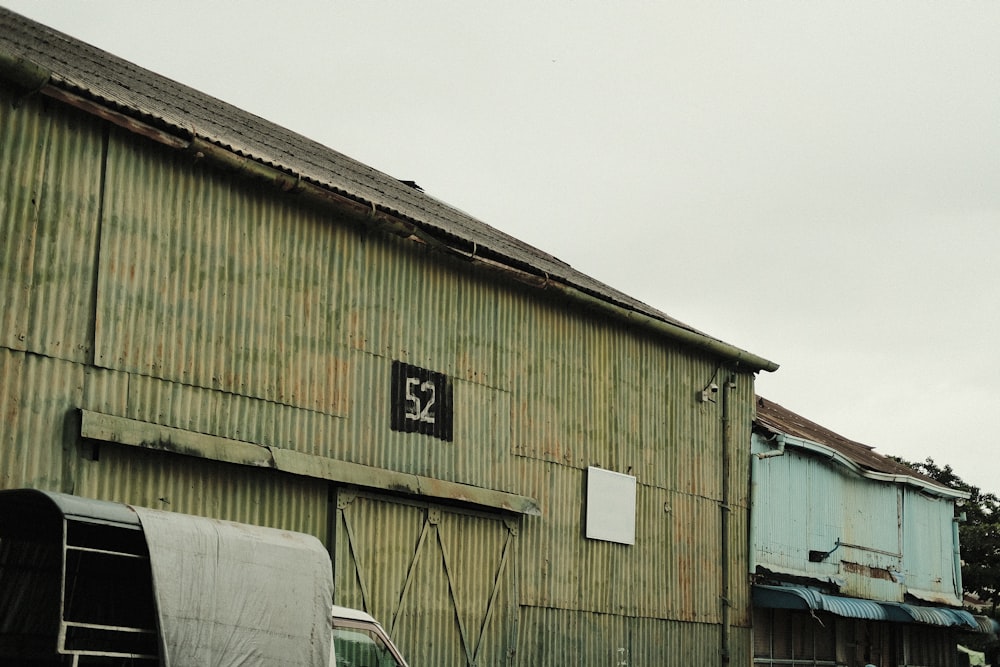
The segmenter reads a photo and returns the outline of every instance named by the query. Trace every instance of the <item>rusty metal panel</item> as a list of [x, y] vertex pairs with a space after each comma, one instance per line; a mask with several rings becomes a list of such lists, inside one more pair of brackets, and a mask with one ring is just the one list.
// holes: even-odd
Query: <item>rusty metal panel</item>
[[637, 544], [635, 550], [624, 554], [631, 572], [628, 597], [617, 601], [617, 607], [638, 615], [704, 623], [718, 623], [720, 619], [719, 597], [721, 592], [722, 560], [720, 517], [718, 502], [688, 494], [667, 492], [642, 486], [640, 490], [640, 523], [637, 527]]
[[130, 376], [126, 373], [90, 366], [86, 366], [84, 377], [84, 395], [79, 407], [106, 414], [123, 415], [127, 414], [127, 409], [130, 381]]
[[477, 486], [500, 489], [520, 488], [524, 486], [524, 477], [520, 472], [517, 459], [511, 456], [510, 409], [510, 393], [472, 381], [456, 381], [456, 391], [462, 400], [455, 403], [455, 446], [443, 452], [451, 457], [447, 466], [456, 479]]
[[346, 247], [343, 228], [329, 224], [318, 211], [194, 165], [185, 158], [114, 131], [109, 147], [97, 310], [95, 360], [98, 365], [332, 414], [345, 412], [345, 364], [338, 342], [350, 274], [342, 249]]
[[750, 513], [746, 507], [734, 506], [730, 512], [729, 540], [728, 597], [730, 603], [729, 620], [733, 625], [749, 628], [752, 622], [752, 608], [751, 591], [747, 576], [749, 568], [749, 533]]
[[352, 410], [346, 421], [346, 433], [336, 444], [333, 455], [356, 463], [448, 479], [447, 463], [452, 460], [452, 452], [464, 443], [447, 442], [419, 434], [393, 432], [390, 428], [391, 402], [390, 380], [392, 359], [377, 357], [358, 351], [354, 356], [355, 399], [352, 403]]
[[0, 304], [0, 345], [79, 362], [87, 362], [92, 356], [90, 333], [93, 329], [94, 265], [99, 228], [102, 145], [102, 128], [93, 119], [33, 98], [14, 105], [6, 95], [0, 95], [0, 220]]

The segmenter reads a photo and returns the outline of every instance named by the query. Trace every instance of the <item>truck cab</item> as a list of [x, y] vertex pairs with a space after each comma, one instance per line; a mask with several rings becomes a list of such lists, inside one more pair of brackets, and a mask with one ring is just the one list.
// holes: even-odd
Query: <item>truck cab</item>
[[382, 627], [372, 616], [362, 611], [334, 605], [332, 615], [332, 625], [333, 631], [330, 667], [406, 667], [406, 663], [402, 656]]

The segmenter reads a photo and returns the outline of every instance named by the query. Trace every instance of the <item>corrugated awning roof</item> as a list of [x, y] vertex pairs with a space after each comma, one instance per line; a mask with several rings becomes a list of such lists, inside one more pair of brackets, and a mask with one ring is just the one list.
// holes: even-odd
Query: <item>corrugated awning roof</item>
[[188, 140], [197, 138], [368, 206], [417, 224], [420, 229], [447, 243], [458, 243], [479, 256], [567, 285], [589, 296], [725, 346], [730, 356], [752, 370], [775, 370], [778, 365], [716, 339], [582, 273], [557, 258], [499, 230], [392, 177], [292, 131], [2, 8], [0, 8], [0, 52], [9, 61], [25, 61], [47, 72], [49, 83]]
[[962, 627], [979, 630], [980, 626], [975, 617], [967, 611], [942, 607], [928, 607], [904, 604], [899, 606], [918, 623], [948, 627]]
[[956, 627], [977, 632], [988, 632], [975, 616], [966, 611], [944, 607], [928, 607], [890, 602], [868, 600], [831, 595], [803, 586], [774, 586], [757, 584], [753, 586], [753, 604], [758, 607], [824, 611], [843, 617], [893, 622], [915, 623], [945, 627]]
[[828, 595], [807, 587], [797, 586], [783, 586], [753, 585], [753, 604], [758, 607], [822, 611], [826, 611], [839, 616], [871, 620], [898, 621], [904, 620], [903, 616], [873, 601]]

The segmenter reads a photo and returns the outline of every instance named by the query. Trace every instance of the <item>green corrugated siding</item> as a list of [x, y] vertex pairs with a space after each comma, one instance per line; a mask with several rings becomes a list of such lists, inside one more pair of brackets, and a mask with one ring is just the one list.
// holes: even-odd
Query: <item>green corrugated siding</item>
[[631, 467], [642, 483], [717, 498], [719, 494], [719, 406], [694, 402], [695, 392], [711, 380], [715, 364], [683, 355], [651, 337], [623, 330], [620, 326], [525, 298], [516, 303], [519, 325], [514, 334], [520, 350], [515, 377], [522, 378], [513, 391], [514, 408], [512, 429], [515, 453], [580, 468], [595, 465], [625, 472]]
[[[721, 664], [718, 626], [647, 618], [639, 618], [583, 612], [568, 612], [552, 609], [525, 607], [521, 610], [521, 630], [515, 665], [625, 665], [638, 667], [669, 666], [702, 667]], [[750, 665], [749, 630], [738, 630], [734, 634], [730, 665]]]
[[505, 665], [516, 644], [516, 531], [498, 517], [365, 494], [341, 493], [338, 499], [337, 536], [335, 556], [336, 602], [368, 610], [388, 628], [412, 666], [461, 665], [479, 655], [478, 665]]
[[347, 281], [346, 264], [339, 255], [345, 245], [343, 229], [325, 223], [321, 215], [304, 207], [288, 206], [271, 192], [240, 186], [210, 170], [198, 169], [187, 160], [114, 132], [109, 148], [107, 186], [102, 236], [96, 330], [96, 361], [98, 365], [331, 414], [344, 413], [344, 364], [340, 319], [346, 311]]
[[83, 402], [85, 366], [71, 362], [0, 348], [0, 407], [2, 414], [0, 445], [0, 480], [3, 488], [31, 487], [51, 491], [65, 491], [72, 488], [72, 472], [69, 468], [77, 464], [76, 449], [72, 435], [73, 410]]
[[94, 259], [99, 230], [97, 223], [102, 159], [101, 125], [88, 118], [64, 113], [57, 105], [45, 104], [33, 99], [20, 102], [16, 109], [6, 94], [0, 93], [0, 274], [0, 346], [81, 362], [89, 361], [92, 351]]
[[160, 453], [102, 444], [97, 461], [81, 461], [75, 492], [80, 495], [165, 510], [302, 532], [314, 535], [324, 542], [328, 540], [328, 506], [326, 485], [316, 480], [274, 474], [269, 471], [183, 457], [167, 456]]
[[546, 468], [547, 488], [541, 489], [540, 500], [546, 511], [546, 521], [526, 521], [522, 538], [523, 557], [537, 563], [536, 567], [525, 569], [521, 579], [521, 604], [562, 609], [646, 616], [711, 623], [720, 621], [721, 562], [719, 558], [720, 512], [717, 502], [702, 497], [639, 485], [637, 501], [636, 546], [581, 539], [581, 498], [585, 484], [585, 472], [551, 464], [541, 464]]
[[100, 445], [95, 461], [92, 450], [79, 442], [78, 408], [108, 410], [123, 404], [127, 384], [125, 374], [90, 368], [71, 362], [0, 348], [0, 405], [3, 409], [2, 442], [0, 448], [0, 488], [30, 487], [189, 513], [307, 532], [324, 538], [327, 528], [327, 486], [317, 481], [277, 475], [257, 469], [235, 467], [132, 449], [125, 450], [111, 444]]
[[290, 449], [316, 455], [330, 455], [329, 434], [337, 432], [338, 424], [343, 418], [248, 397], [180, 384], [146, 376], [132, 375], [128, 393], [127, 408], [116, 415], [147, 422], [180, 428], [200, 433], [212, 434], [231, 439]]

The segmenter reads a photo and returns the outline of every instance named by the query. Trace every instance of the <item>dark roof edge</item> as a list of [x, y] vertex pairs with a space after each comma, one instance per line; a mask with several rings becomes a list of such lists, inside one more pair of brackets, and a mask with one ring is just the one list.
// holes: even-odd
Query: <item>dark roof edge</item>
[[353, 194], [316, 181], [287, 167], [274, 165], [256, 157], [242, 154], [239, 149], [198, 135], [195, 127], [184, 128], [161, 120], [154, 126], [141, 110], [121, 107], [88, 89], [82, 89], [59, 79], [43, 67], [23, 57], [14, 57], [0, 52], [0, 77], [16, 84], [27, 94], [40, 93], [169, 147], [189, 152], [194, 159], [206, 161], [240, 176], [269, 183], [286, 194], [300, 195], [334, 206], [352, 217], [373, 221], [385, 231], [423, 244], [430, 249], [442, 251], [494, 271], [499, 270], [509, 278], [561, 295], [586, 306], [722, 359], [743, 370], [772, 372], [778, 369], [778, 364], [665, 317], [656, 317], [564, 277], [556, 278], [541, 269], [493, 250], [473, 246], [470, 251], [459, 248], [438, 236], [450, 236], [431, 222], [410, 218]]

